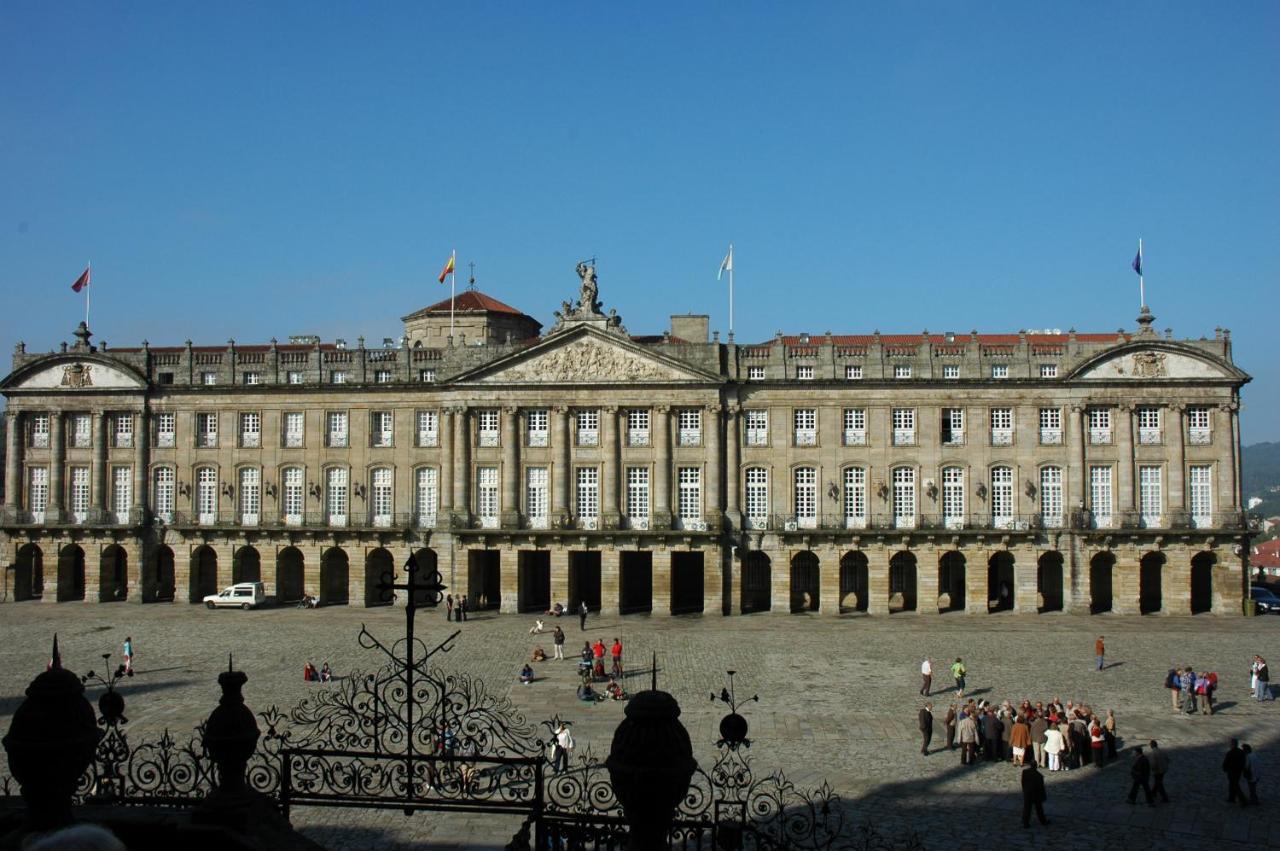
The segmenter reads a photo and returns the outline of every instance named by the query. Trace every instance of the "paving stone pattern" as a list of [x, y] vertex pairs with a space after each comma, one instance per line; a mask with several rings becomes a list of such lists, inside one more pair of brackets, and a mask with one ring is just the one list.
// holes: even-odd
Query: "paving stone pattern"
[[[853, 808], [891, 836], [914, 829], [927, 847], [967, 848], [1018, 847], [1185, 848], [1280, 847], [1280, 822], [1272, 778], [1280, 777], [1280, 702], [1256, 703], [1248, 692], [1248, 663], [1255, 652], [1280, 662], [1280, 618], [1008, 616], [957, 615], [826, 618], [798, 615], [591, 618], [584, 634], [575, 619], [563, 618], [571, 658], [586, 638], [623, 639], [629, 691], [648, 686], [650, 654], [658, 654], [658, 684], [678, 698], [701, 766], [711, 767], [723, 705], [708, 698], [726, 684], [725, 670], [736, 669], [738, 697], [761, 696], [742, 711], [750, 723], [750, 759], [760, 775], [780, 768], [799, 786], [828, 782]], [[165, 727], [184, 736], [217, 705], [216, 675], [231, 652], [250, 679], [244, 693], [251, 708], [288, 707], [325, 686], [301, 681], [303, 662], [330, 663], [337, 675], [376, 668], [382, 658], [356, 644], [361, 622], [388, 642], [404, 632], [402, 609], [215, 611], [183, 606], [20, 604], [0, 607], [0, 645], [7, 649], [0, 673], [0, 728], [5, 730], [29, 680], [46, 665], [52, 633], [58, 632], [66, 666], [78, 672], [101, 667], [100, 653], [111, 652], [116, 662], [126, 633], [134, 636], [138, 675], [124, 684], [130, 738], [156, 737]], [[1152, 808], [1127, 805], [1127, 755], [1100, 771], [1088, 768], [1047, 776], [1049, 827], [1020, 828], [1019, 770], [1002, 764], [961, 767], [957, 753], [918, 754], [919, 662], [927, 654], [935, 664], [936, 749], [945, 744], [940, 722], [951, 695], [945, 669], [957, 655], [966, 659], [970, 693], [993, 700], [1062, 697], [1116, 710], [1123, 747], [1157, 737], [1172, 759], [1168, 783], [1174, 804]], [[537, 682], [521, 687], [515, 676], [536, 643], [552, 651], [551, 635], [529, 636], [532, 617], [483, 614], [464, 624], [454, 650], [438, 659], [443, 666], [479, 675], [536, 723], [559, 713], [573, 721], [579, 754], [588, 746], [603, 759], [624, 709], [619, 703], [581, 704], [574, 697], [576, 663], [550, 661], [537, 666]], [[514, 818], [303, 808], [293, 818], [305, 833], [330, 848], [499, 848], [519, 826]], [[1161, 683], [1173, 662], [1220, 672], [1219, 713], [1212, 717], [1175, 715]], [[1253, 743], [1263, 779], [1260, 808], [1228, 807], [1220, 761], [1231, 736]], [[438, 642], [453, 626], [431, 611], [419, 614], [420, 636]], [[1094, 671], [1093, 640], [1100, 631], [1107, 636], [1108, 669]]]

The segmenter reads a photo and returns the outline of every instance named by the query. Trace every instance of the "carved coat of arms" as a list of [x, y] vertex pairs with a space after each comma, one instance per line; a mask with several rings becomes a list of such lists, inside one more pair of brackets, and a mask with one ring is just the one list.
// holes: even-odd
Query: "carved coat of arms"
[[81, 388], [93, 386], [90, 366], [78, 362], [64, 367], [61, 386], [73, 388]]
[[1158, 378], [1165, 377], [1167, 373], [1165, 354], [1160, 352], [1140, 352], [1133, 355], [1133, 373], [1135, 377], [1144, 378]]

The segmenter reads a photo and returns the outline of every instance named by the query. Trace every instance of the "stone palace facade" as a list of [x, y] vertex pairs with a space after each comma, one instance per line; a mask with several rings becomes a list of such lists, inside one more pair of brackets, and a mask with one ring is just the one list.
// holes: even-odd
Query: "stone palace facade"
[[706, 316], [677, 316], [662, 336], [633, 336], [598, 301], [594, 268], [580, 264], [580, 298], [564, 302], [552, 329], [472, 288], [458, 296], [453, 321], [448, 300], [404, 317], [404, 335], [380, 348], [294, 337], [289, 344], [116, 348], [93, 344], [83, 324], [74, 343], [43, 355], [18, 347], [1, 388], [6, 396], [5, 502], [0, 532], [14, 600], [196, 602], [234, 581], [261, 579], [280, 603], [315, 594], [323, 605], [386, 605], [376, 585], [412, 553], [476, 608], [540, 612], [556, 601], [616, 613], [753, 612], [1046, 611], [1239, 614], [1247, 581], [1239, 553], [1247, 532], [1240, 499], [1239, 393], [1249, 377], [1232, 364], [1230, 336], [1180, 341], [1156, 332], [1145, 308], [1135, 331], [1108, 333], [790, 335], [747, 346], [709, 334]]

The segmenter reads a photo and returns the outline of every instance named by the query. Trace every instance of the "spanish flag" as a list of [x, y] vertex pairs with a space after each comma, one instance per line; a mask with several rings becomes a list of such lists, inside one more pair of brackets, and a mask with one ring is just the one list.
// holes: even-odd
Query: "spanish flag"
[[451, 255], [438, 277], [439, 283], [443, 284], [446, 278], [455, 271], [455, 265], [456, 253], [451, 253]]

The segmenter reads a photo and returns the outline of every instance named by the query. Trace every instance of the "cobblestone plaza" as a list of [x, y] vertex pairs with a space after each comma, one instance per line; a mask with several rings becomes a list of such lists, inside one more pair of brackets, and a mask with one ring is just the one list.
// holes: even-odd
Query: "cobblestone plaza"
[[[955, 615], [823, 618], [811, 615], [591, 617], [585, 634], [565, 618], [569, 656], [585, 638], [624, 641], [631, 692], [647, 685], [650, 654], [658, 654], [658, 685], [679, 699], [699, 763], [708, 768], [724, 707], [707, 699], [735, 669], [739, 698], [760, 695], [742, 711], [751, 725], [750, 757], [757, 772], [783, 771], [800, 786], [827, 783], [888, 835], [915, 829], [927, 847], [1238, 847], [1280, 844], [1271, 789], [1277, 746], [1276, 703], [1255, 703], [1247, 691], [1248, 664], [1254, 652], [1269, 656], [1280, 635], [1280, 618], [1025, 616], [1011, 613], [978, 619]], [[382, 639], [395, 639], [405, 628], [402, 609], [214, 611], [167, 606], [95, 605], [55, 606], [27, 603], [3, 607], [0, 640], [8, 650], [0, 687], [0, 717], [5, 728], [29, 680], [46, 665], [51, 633], [58, 632], [65, 663], [73, 672], [101, 667], [100, 653], [111, 652], [116, 661], [125, 635], [133, 635], [138, 675], [124, 683], [130, 739], [157, 738], [165, 728], [183, 737], [217, 705], [216, 675], [230, 652], [249, 677], [245, 698], [256, 712], [275, 704], [284, 710], [326, 685], [302, 683], [303, 662], [329, 663], [339, 677], [378, 666], [380, 659], [355, 641], [362, 622]], [[1090, 767], [1048, 776], [1050, 827], [1020, 830], [1017, 769], [999, 763], [962, 769], [957, 753], [918, 754], [919, 663], [927, 654], [940, 672], [958, 655], [969, 665], [969, 694], [992, 700], [1061, 697], [1116, 711], [1122, 748], [1156, 737], [1171, 756], [1169, 807], [1129, 807], [1127, 757], [1099, 772]], [[575, 700], [573, 660], [536, 665], [537, 682], [521, 687], [515, 673], [537, 643], [551, 651], [550, 635], [529, 636], [532, 617], [486, 613], [463, 624], [454, 650], [438, 658], [444, 668], [478, 675], [536, 724], [559, 713], [573, 722], [579, 757], [587, 747], [603, 759], [624, 707], [613, 702], [587, 706]], [[329, 848], [497, 847], [515, 832], [516, 821], [469, 816], [295, 809], [294, 824]], [[1220, 672], [1219, 713], [1211, 717], [1175, 717], [1161, 681], [1174, 662]], [[1226, 805], [1221, 756], [1233, 735], [1253, 744], [1262, 765], [1261, 807], [1242, 810]], [[419, 631], [433, 645], [454, 628], [433, 611], [419, 615]], [[939, 722], [950, 697], [949, 678], [936, 676], [933, 699]], [[1100, 631], [1107, 637], [1108, 668], [1093, 671], [1093, 640]], [[946, 741], [939, 724], [934, 747]]]

